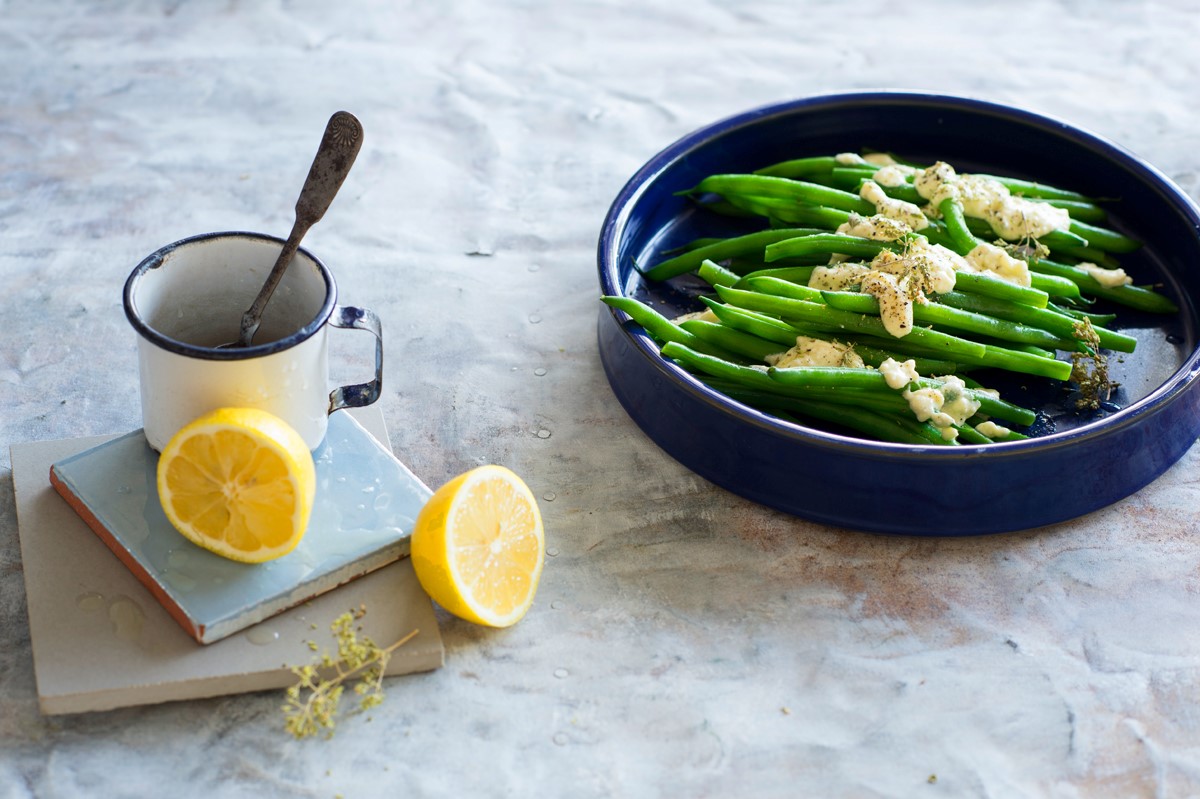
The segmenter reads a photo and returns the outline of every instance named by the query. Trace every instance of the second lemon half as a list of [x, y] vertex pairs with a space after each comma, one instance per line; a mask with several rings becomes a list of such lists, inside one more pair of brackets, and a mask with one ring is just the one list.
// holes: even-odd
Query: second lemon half
[[508, 468], [488, 464], [465, 472], [439, 488], [421, 511], [414, 526], [411, 543], [412, 564], [422, 586], [436, 602], [453, 615], [492, 627], [508, 627], [523, 617], [533, 601], [544, 563], [544, 531], [536, 499], [522, 480]]

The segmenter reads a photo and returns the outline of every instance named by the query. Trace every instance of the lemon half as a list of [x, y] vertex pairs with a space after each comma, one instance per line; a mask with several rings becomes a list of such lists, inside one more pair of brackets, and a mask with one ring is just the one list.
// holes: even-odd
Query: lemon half
[[194, 544], [230, 559], [255, 564], [277, 558], [293, 550], [305, 534], [314, 499], [316, 482], [313, 458], [301, 436], [283, 420], [265, 411], [245, 408], [222, 408], [198, 418], [175, 434], [161, 453], [157, 469], [157, 487], [162, 508], [172, 525]]
[[544, 530], [537, 502], [527, 485], [508, 468], [487, 464], [460, 475], [438, 489], [418, 514], [411, 539], [411, 557], [418, 580], [431, 598], [450, 613], [473, 622], [494, 627], [507, 627], [519, 621], [531, 606], [542, 571], [544, 559]]

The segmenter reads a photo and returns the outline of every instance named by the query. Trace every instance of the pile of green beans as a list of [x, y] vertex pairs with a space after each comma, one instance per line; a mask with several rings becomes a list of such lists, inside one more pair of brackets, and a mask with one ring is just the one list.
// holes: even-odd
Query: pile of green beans
[[[712, 288], [700, 300], [709, 312], [702, 318], [668, 319], [646, 304], [625, 296], [605, 296], [603, 302], [625, 313], [661, 346], [662, 354], [730, 398], [788, 420], [847, 429], [876, 440], [923, 445], [985, 444], [1026, 438], [1018, 429], [991, 439], [974, 428], [991, 419], [1009, 428], [1032, 425], [1036, 413], [1000, 400], [971, 377], [976, 369], [996, 369], [1066, 382], [1073, 376], [1073, 363], [1057, 358], [1058, 351], [1100, 357], [1099, 349], [1132, 354], [1137, 340], [1109, 327], [1116, 315], [1094, 312], [1091, 305], [1097, 298], [1151, 313], [1175, 313], [1176, 305], [1152, 288], [1132, 285], [1104, 286], [1078, 264], [1086, 261], [1107, 269], [1119, 266], [1118, 256], [1136, 250], [1139, 242], [1105, 226], [1106, 212], [1096, 201], [1075, 192], [1000, 176], [989, 176], [1020, 196], [1067, 210], [1072, 223], [1039, 239], [1036, 248], [1049, 257], [1027, 257], [1032, 281], [1028, 287], [978, 273], [956, 272], [953, 290], [913, 304], [914, 327], [901, 339], [886, 332], [875, 297], [857, 290], [831, 291], [808, 287], [813, 270], [838, 255], [843, 262], [869, 262], [885, 248], [899, 252], [917, 235], [964, 256], [980, 243], [998, 240], [986, 221], [967, 217], [956, 199], [943, 200], [926, 229], [890, 243], [834, 233], [852, 214], [875, 216], [875, 206], [857, 193], [880, 166], [845, 162], [831, 155], [781, 162], [749, 174], [712, 174], [687, 193], [713, 213], [763, 219], [764, 229], [733, 237], [699, 239], [640, 270], [648, 281], [662, 281], [695, 273]], [[841, 367], [765, 367], [769, 358], [793, 347], [799, 335], [849, 344], [868, 367], [912, 359], [922, 377], [900, 390], [889, 388], [879, 370]], [[951, 440], [929, 422], [918, 422], [901, 393], [906, 389], [937, 387], [949, 375], [959, 375], [980, 407]], [[890, 197], [919, 205], [923, 202], [911, 183], [879, 187]]]

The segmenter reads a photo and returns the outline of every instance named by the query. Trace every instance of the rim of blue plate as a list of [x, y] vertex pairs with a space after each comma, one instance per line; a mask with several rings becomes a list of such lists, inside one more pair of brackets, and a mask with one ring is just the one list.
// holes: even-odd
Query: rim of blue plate
[[[619, 278], [620, 236], [636, 204], [657, 177], [688, 154], [717, 137], [775, 116], [789, 115], [801, 110], [832, 110], [840, 106], [860, 106], [865, 103], [919, 105], [992, 114], [1070, 139], [1073, 143], [1099, 153], [1153, 185], [1180, 216], [1189, 222], [1200, 239], [1200, 208], [1162, 172], [1111, 140], [1051, 116], [990, 101], [961, 96], [891, 90], [868, 91], [819, 95], [762, 106], [729, 116], [693, 131], [657, 153], [630, 178], [615, 197], [603, 221], [598, 247], [601, 289], [604, 294], [624, 294]], [[1200, 377], [1200, 346], [1196, 347], [1170, 377], [1145, 396], [1106, 417], [1070, 430], [1014, 442], [995, 442], [986, 446], [928, 447], [866, 440], [794, 424], [750, 408], [717, 392], [659, 354], [658, 347], [644, 331], [623, 325], [638, 351], [692, 397], [739, 418], [799, 442], [863, 457], [922, 459], [945, 461], [985, 458], [994, 460], [1025, 457], [1032, 451], [1046, 451], [1105, 436], [1147, 420], [1163, 410]], [[607, 308], [616, 321], [627, 317], [615, 309]]]

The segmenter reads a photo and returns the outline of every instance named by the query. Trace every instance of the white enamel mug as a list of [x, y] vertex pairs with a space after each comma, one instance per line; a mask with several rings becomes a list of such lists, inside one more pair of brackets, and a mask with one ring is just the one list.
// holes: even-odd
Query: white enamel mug
[[[220, 348], [221, 344], [237, 341], [242, 313], [251, 305], [280, 253], [282, 239], [246, 232], [223, 232], [192, 237], [161, 248], [138, 264], [124, 286], [124, 311], [138, 335], [138, 354], [143, 427], [149, 445], [160, 452], [179, 429], [203, 414], [221, 407], [252, 407], [269, 411], [291, 424], [313, 450], [324, 440], [328, 414], [340, 408], [366, 406], [377, 400], [382, 388], [382, 333], [379, 318], [367, 309], [336, 305], [336, 285], [329, 269], [303, 248], [298, 250], [263, 314], [262, 322], [249, 348]], [[364, 329], [375, 336], [375, 375], [373, 381], [328, 390], [328, 334], [330, 327]]]

